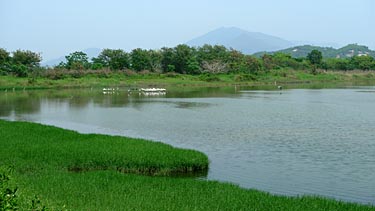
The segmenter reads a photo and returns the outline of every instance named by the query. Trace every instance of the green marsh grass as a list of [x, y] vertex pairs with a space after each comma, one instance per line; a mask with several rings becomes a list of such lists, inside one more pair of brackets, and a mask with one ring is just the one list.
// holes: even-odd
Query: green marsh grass
[[375, 210], [375, 208], [370, 206], [342, 202], [316, 197], [296, 197], [276, 196], [260, 191], [243, 189], [233, 184], [189, 178], [171, 177], [174, 172], [205, 171], [208, 167], [208, 158], [200, 152], [175, 148], [165, 144], [137, 139], [122, 137], [88, 134], [83, 134], [50, 126], [24, 122], [11, 122], [0, 120], [0, 166], [11, 166], [14, 170], [11, 174], [13, 188], [15, 183], [18, 188], [17, 194], [20, 210], [29, 210], [31, 201], [37, 196], [49, 210], [59, 210], [63, 209], [72, 210], [341, 210]]

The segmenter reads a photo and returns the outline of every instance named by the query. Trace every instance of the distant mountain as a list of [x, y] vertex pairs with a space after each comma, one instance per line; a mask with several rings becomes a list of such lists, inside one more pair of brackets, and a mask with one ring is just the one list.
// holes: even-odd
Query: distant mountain
[[337, 49], [330, 47], [323, 47], [308, 45], [298, 46], [281, 50], [273, 52], [259, 52], [253, 55], [260, 57], [266, 53], [268, 54], [272, 54], [276, 52], [280, 52], [284, 53], [289, 54], [293, 57], [297, 58], [302, 57], [306, 57], [308, 53], [309, 53], [313, 50], [318, 50], [322, 52], [324, 58], [349, 58], [355, 56], [361, 56], [366, 55], [371, 56], [375, 58], [375, 51], [374, 51], [370, 49], [366, 46], [355, 44], [350, 44], [348, 45]]
[[257, 32], [252, 32], [246, 31], [242, 29], [234, 27], [222, 27], [207, 33], [203, 35], [189, 41], [185, 44], [196, 47], [201, 46], [205, 44], [216, 45], [222, 45], [228, 48], [232, 48], [240, 51], [246, 54], [252, 54], [256, 52], [263, 51], [274, 51], [287, 48], [293, 46], [292, 42], [273, 36]]
[[[52, 67], [57, 65], [61, 62], [66, 62], [65, 56], [64, 56], [54, 59], [43, 62], [42, 61], [42, 66], [48, 66]], [[89, 58], [90, 59], [99, 55], [102, 50], [103, 49], [95, 48], [89, 48], [82, 51], [82, 52], [86, 53]], [[73, 53], [72, 51], [71, 53]]]

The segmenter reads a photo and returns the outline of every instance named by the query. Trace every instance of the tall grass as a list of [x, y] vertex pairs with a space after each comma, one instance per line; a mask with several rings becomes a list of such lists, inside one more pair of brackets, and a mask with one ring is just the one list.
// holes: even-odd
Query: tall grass
[[18, 186], [17, 196], [20, 210], [28, 210], [32, 207], [40, 206], [42, 211], [46, 205], [51, 211], [64, 209], [71, 210], [341, 210], [375, 210], [375, 207], [341, 202], [315, 197], [293, 197], [277, 196], [254, 190], [246, 190], [232, 184], [186, 178], [166, 176], [178, 172], [190, 172], [206, 170], [208, 166], [208, 158], [198, 151], [178, 149], [165, 144], [130, 138], [100, 135], [84, 135], [71, 131], [33, 123], [19, 122], [9, 122], [0, 120], [0, 166], [11, 166], [14, 170], [12, 174], [13, 182], [10, 190], [14, 190], [14, 183]]
[[50, 126], [43, 126], [33, 123], [0, 121], [0, 126], [1, 130], [0, 134], [2, 146], [0, 149], [0, 164], [10, 164], [16, 167], [20, 171], [32, 171], [45, 168], [62, 169], [70, 171], [111, 170], [116, 170], [129, 173], [137, 173], [151, 175], [165, 175], [183, 172], [192, 172], [206, 170], [208, 167], [208, 157], [202, 153], [192, 150], [178, 149], [166, 144], [130, 138], [92, 134], [83, 135], [76, 132], [62, 129]]

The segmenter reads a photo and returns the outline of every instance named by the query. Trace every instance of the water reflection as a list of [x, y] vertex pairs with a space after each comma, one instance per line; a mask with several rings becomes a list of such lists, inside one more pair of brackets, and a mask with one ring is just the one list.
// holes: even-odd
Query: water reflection
[[42, 103], [47, 103], [56, 107], [67, 106], [72, 109], [84, 109], [90, 105], [106, 108], [116, 108], [128, 107], [140, 110], [145, 103], [163, 103], [174, 104], [176, 108], [192, 108], [207, 107], [211, 105], [208, 103], [187, 102], [171, 101], [165, 99], [180, 98], [209, 97], [224, 97], [235, 93], [233, 87], [218, 88], [194, 88], [178, 89], [170, 91], [166, 95], [152, 96], [147, 96], [136, 94], [129, 95], [125, 88], [110, 95], [103, 94], [101, 89], [75, 89], [53, 90], [36, 90], [26, 91], [4, 92], [0, 93], [0, 116], [4, 117], [9, 116], [13, 116], [17, 119], [24, 114], [35, 114], [40, 112]]
[[9, 92], [11, 93], [6, 93], [0, 94], [0, 106], [1, 104], [0, 112], [0, 116], [8, 116], [14, 114], [17, 116], [24, 114], [31, 114], [36, 113], [40, 111], [40, 102], [43, 98], [38, 94], [34, 92]]

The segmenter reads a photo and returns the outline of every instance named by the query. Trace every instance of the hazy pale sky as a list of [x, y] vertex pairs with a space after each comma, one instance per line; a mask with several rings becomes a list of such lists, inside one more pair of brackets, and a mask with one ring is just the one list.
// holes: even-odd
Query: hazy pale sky
[[165, 46], [175, 46], [210, 31], [223, 26], [227, 27], [234, 26], [250, 31], [261, 32], [293, 41], [307, 41], [315, 43], [336, 43], [342, 45], [350, 43], [364, 44], [375, 50], [375, 0], [369, 0], [230, 0], [191, 0], [187, 1], [167, 0], [71, 0], [0, 0], [0, 47], [12, 51], [18, 49], [26, 49], [42, 53], [43, 58], [47, 60], [65, 55], [76, 50], [81, 50], [92, 47], [103, 48], [118, 48], [129, 50], [139, 47], [144, 48], [159, 48]]

